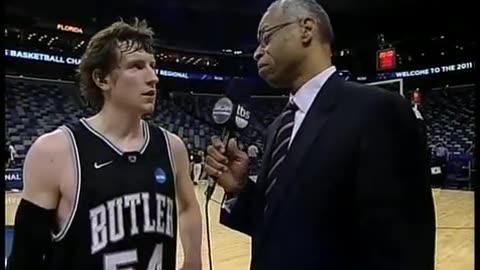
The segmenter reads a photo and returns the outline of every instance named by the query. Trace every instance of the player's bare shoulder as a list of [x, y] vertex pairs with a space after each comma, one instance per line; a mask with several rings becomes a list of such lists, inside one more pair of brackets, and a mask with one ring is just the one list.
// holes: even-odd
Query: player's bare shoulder
[[37, 138], [30, 148], [27, 154], [26, 161], [24, 162], [33, 161], [43, 163], [52, 164], [48, 166], [55, 166], [59, 162], [66, 161], [63, 159], [71, 153], [69, 140], [67, 135], [62, 129], [57, 129], [51, 132], [46, 133]]
[[185, 143], [183, 141], [179, 136], [175, 134], [168, 131], [166, 131], [166, 133], [170, 142], [170, 145], [173, 151], [175, 152], [182, 151], [186, 151]]
[[62, 126], [50, 132], [46, 133], [42, 135], [34, 142], [39, 143], [43, 145], [47, 145], [54, 148], [51, 149], [59, 151], [63, 150], [68, 149], [70, 145], [68, 137]]
[[67, 135], [62, 129], [60, 129], [47, 133], [39, 137], [31, 146], [26, 156], [24, 164], [24, 197], [47, 208], [51, 208], [51, 203], [49, 199], [44, 197], [59, 191], [61, 186], [61, 181], [66, 172], [70, 167], [72, 161], [71, 146]]
[[174, 163], [175, 171], [180, 172], [184, 170], [188, 170], [189, 163], [188, 158], [188, 153], [185, 144], [181, 138], [177, 135], [163, 128], [158, 127], [164, 131], [168, 141], [171, 152], [172, 158]]

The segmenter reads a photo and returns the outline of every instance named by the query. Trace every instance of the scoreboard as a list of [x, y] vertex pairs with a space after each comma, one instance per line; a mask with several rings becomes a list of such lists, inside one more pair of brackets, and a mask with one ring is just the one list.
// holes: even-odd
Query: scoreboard
[[396, 68], [396, 52], [394, 48], [387, 48], [389, 49], [378, 50], [377, 53], [376, 58], [377, 68], [376, 66], [377, 71], [382, 71], [394, 69]]

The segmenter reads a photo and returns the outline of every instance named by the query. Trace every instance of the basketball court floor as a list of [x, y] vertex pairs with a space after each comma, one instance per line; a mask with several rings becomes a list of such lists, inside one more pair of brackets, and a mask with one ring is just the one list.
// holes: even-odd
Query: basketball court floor
[[[433, 189], [437, 216], [437, 237], [436, 270], [474, 270], [474, 264], [474, 200], [473, 192]], [[218, 223], [219, 217], [219, 205], [211, 200], [209, 207], [214, 269], [245, 270], [249, 269], [250, 253], [250, 242], [249, 238]], [[21, 193], [12, 193], [8, 192], [5, 197], [6, 213], [6, 226], [13, 225], [15, 212], [20, 199]], [[203, 269], [208, 269], [208, 253], [205, 226], [205, 222], [203, 218]], [[197, 197], [201, 205], [202, 217], [204, 217], [204, 197], [203, 193], [205, 186], [198, 185], [196, 189]], [[214, 200], [221, 201], [223, 193], [218, 187], [213, 196]], [[11, 241], [12, 229], [7, 227], [5, 232], [7, 241]], [[178, 261], [180, 267], [183, 257], [180, 242], [179, 243]], [[5, 247], [7, 252], [10, 250], [6, 242]]]

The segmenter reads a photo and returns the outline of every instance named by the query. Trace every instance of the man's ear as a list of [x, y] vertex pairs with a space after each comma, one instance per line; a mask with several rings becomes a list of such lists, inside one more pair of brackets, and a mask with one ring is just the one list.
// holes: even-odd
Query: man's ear
[[92, 72], [92, 78], [95, 83], [97, 86], [98, 87], [104, 91], [110, 90], [109, 77], [104, 75], [99, 69], [97, 69]]
[[311, 42], [313, 38], [314, 32], [316, 28], [315, 27], [315, 22], [314, 20], [309, 18], [304, 18], [306, 19], [301, 20], [300, 25], [301, 23], [302, 29], [301, 36], [302, 42], [307, 44]]

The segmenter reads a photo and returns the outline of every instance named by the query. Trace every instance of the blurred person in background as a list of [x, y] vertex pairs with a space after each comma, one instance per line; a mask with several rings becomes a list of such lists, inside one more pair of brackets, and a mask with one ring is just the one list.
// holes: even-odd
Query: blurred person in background
[[449, 159], [449, 154], [450, 156], [448, 149], [445, 145], [444, 143], [438, 143], [435, 147], [434, 151], [436, 162], [442, 166], [446, 166], [447, 163]]
[[7, 141], [7, 148], [8, 156], [6, 164], [7, 169], [8, 168], [12, 168], [16, 166], [16, 157], [18, 156], [17, 152], [15, 148], [11, 143], [10, 141]]
[[441, 173], [437, 178], [436, 185], [442, 185], [445, 183], [446, 179], [447, 171], [447, 167], [449, 159], [449, 154], [450, 156], [448, 149], [445, 144], [444, 142], [436, 144], [433, 151], [434, 157], [434, 165], [441, 168]]
[[203, 168], [203, 151], [199, 151], [194, 155], [193, 160], [193, 181], [195, 185], [197, 185], [199, 181], [202, 174]]

